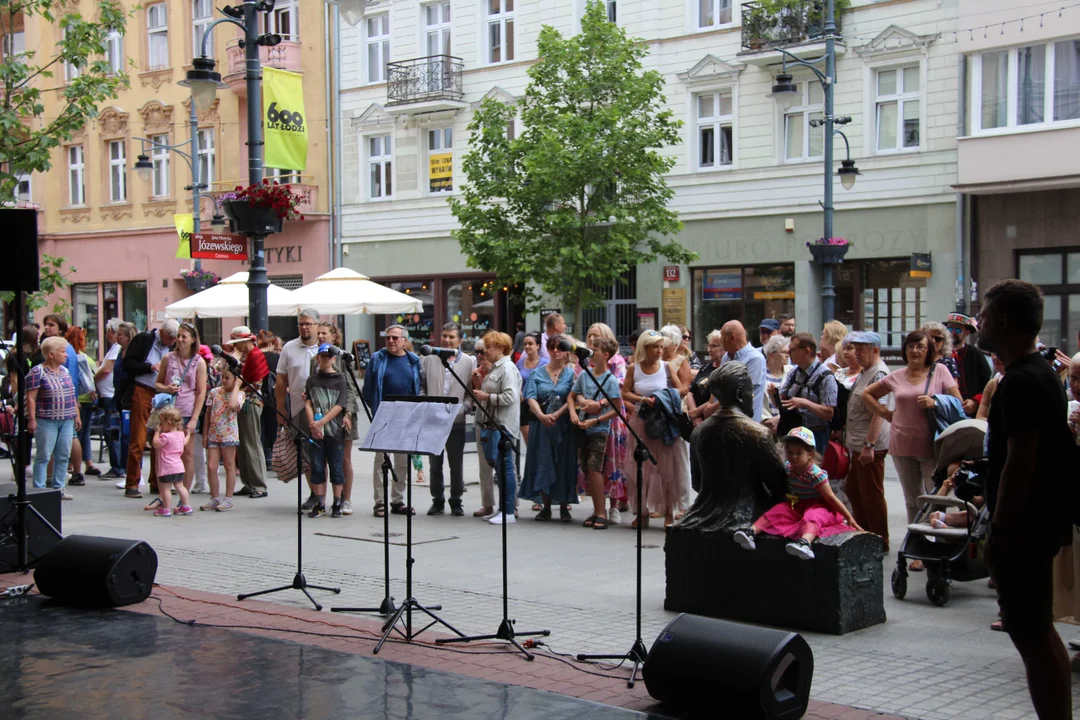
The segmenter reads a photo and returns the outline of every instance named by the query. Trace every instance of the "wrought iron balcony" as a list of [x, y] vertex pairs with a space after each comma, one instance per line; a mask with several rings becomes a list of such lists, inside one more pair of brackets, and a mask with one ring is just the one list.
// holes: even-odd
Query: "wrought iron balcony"
[[[786, 0], [779, 4], [780, 10], [775, 10], [760, 2], [746, 2], [742, 8], [742, 46], [745, 52], [758, 52], [767, 49], [823, 40], [825, 19], [825, 3], [820, 0]], [[836, 11], [835, 20], [838, 32], [841, 26], [839, 10]], [[844, 7], [843, 3], [837, 3], [838, 7]]]
[[462, 104], [464, 96], [462, 80], [463, 61], [459, 58], [443, 55], [432, 56], [387, 63], [387, 107], [422, 103], [426, 106], [439, 106], [456, 107]]

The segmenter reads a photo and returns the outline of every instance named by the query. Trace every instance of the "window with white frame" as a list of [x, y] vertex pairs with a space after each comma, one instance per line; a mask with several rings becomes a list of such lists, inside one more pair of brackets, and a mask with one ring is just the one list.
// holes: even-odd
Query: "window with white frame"
[[[81, 73], [80, 69], [75, 63], [65, 62], [64, 66], [65, 74], [65, 81], [70, 82], [78, 78]], [[66, 42], [68, 33], [66, 27], [63, 31], [63, 37]]]
[[15, 192], [15, 198], [16, 202], [24, 203], [28, 203], [32, 202], [32, 189], [31, 172], [18, 171], [14, 173], [16, 179]]
[[607, 0], [606, 3], [607, 14], [609, 22], [616, 23], [617, 21], [617, 0]]
[[367, 138], [369, 197], [370, 200], [386, 199], [392, 197], [392, 135], [371, 136]]
[[914, 65], [905, 67], [878, 70], [876, 74], [876, 126], [877, 142], [876, 147], [879, 152], [897, 151], [918, 149], [920, 142], [920, 66]]
[[822, 120], [824, 112], [824, 92], [818, 81], [804, 81], [799, 83], [802, 105], [791, 108], [784, 113], [784, 160], [795, 161], [821, 158], [823, 154], [823, 142], [824, 132], [822, 126], [812, 127], [811, 121]]
[[299, 27], [298, 0], [277, 0], [272, 10], [266, 14], [264, 27], [266, 33], [276, 33], [282, 35], [286, 40], [299, 41]]
[[[214, 6], [212, 0], [192, 0], [193, 36], [193, 57], [202, 57], [203, 49], [203, 38], [214, 20], [213, 15]], [[214, 58], [213, 45], [212, 40], [207, 42], [206, 51], [206, 57]]]
[[216, 160], [215, 139], [213, 129], [200, 129], [197, 136], [198, 144], [199, 175], [201, 183], [210, 186], [216, 179]]
[[85, 204], [85, 164], [84, 149], [82, 145], [72, 145], [67, 148], [69, 185], [69, 205], [74, 206], [81, 206]]
[[423, 6], [425, 29], [425, 48], [427, 56], [452, 55], [451, 46], [451, 3], [447, 0]]
[[487, 18], [487, 62], [491, 64], [512, 61], [515, 55], [514, 30], [514, 0], [485, 0], [488, 7]]
[[733, 20], [733, 5], [732, 0], [696, 0], [697, 6], [697, 22], [699, 28], [716, 27], [731, 24]]
[[148, 66], [150, 70], [160, 69], [169, 67], [167, 9], [163, 2], [147, 6]]
[[2, 48], [3, 56], [6, 59], [25, 52], [25, 36], [23, 31], [7, 32], [3, 37], [3, 44]]
[[388, 13], [366, 18], [365, 22], [367, 74], [367, 81], [371, 83], [384, 82], [386, 78], [386, 65], [390, 57], [390, 22]]
[[169, 150], [163, 146], [168, 144], [168, 135], [152, 135], [149, 139], [154, 143], [151, 148], [151, 157], [153, 166], [151, 195], [156, 198], [169, 196]]
[[453, 192], [453, 133], [452, 128], [447, 127], [429, 130], [427, 143], [429, 175], [429, 193]]
[[296, 169], [287, 169], [266, 167], [264, 170], [264, 177], [282, 184], [297, 184], [301, 182], [301, 171]]
[[697, 119], [697, 168], [702, 169], [712, 169], [731, 165], [733, 161], [733, 107], [731, 90], [716, 91], [696, 95]]
[[973, 132], [1035, 126], [1080, 120], [1080, 39], [1069, 39], [983, 53], [974, 57], [972, 94], [977, 101], [971, 120]]
[[106, 36], [106, 58], [111, 74], [118, 74], [122, 72], [124, 68], [125, 60], [123, 45], [123, 37], [117, 30], [113, 30]]
[[115, 203], [127, 201], [127, 178], [126, 155], [126, 143], [122, 140], [115, 140], [108, 143], [110, 193], [110, 201]]

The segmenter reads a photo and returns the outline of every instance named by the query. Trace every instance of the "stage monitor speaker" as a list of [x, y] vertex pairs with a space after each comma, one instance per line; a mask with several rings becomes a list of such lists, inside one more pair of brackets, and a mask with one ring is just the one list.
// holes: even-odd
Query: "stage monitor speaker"
[[[0, 525], [0, 531], [12, 533], [8, 535], [0, 535], [0, 571], [15, 567], [18, 561], [17, 544], [17, 534], [15, 530], [15, 511], [11, 504], [17, 493], [17, 486], [12, 483], [0, 484], [0, 518], [6, 518], [6, 522]], [[28, 536], [28, 561], [35, 563], [55, 547], [61, 540], [33, 513], [27, 510], [26, 517]], [[27, 488], [27, 498], [32, 506], [50, 524], [58, 531], [62, 532], [61, 500], [59, 490]]]
[[141, 602], [150, 596], [157, 570], [157, 555], [147, 543], [140, 541], [76, 535], [72, 535], [62, 541], [42, 559], [33, 577], [41, 593], [62, 604], [84, 607], [115, 607]]
[[0, 265], [0, 291], [13, 291], [36, 292], [40, 289], [40, 276], [37, 227], [37, 211], [33, 209], [1, 209], [0, 214], [0, 227], [6, 228], [5, 234], [7, 238], [4, 261]]
[[724, 717], [792, 720], [803, 716], [807, 710], [813, 671], [813, 656], [810, 647], [799, 634], [681, 613], [662, 631], [650, 649], [641, 672], [649, 694], [658, 701], [676, 706], [708, 708], [714, 717], [721, 707]]

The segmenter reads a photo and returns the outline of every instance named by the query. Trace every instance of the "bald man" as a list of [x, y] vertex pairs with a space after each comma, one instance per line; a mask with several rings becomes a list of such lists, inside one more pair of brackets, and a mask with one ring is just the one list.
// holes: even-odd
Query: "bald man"
[[766, 362], [761, 350], [752, 346], [747, 337], [746, 331], [742, 323], [734, 319], [721, 327], [721, 343], [725, 352], [721, 360], [720, 367], [730, 361], [738, 361], [747, 367], [753, 386], [753, 418], [756, 423], [761, 421], [763, 403], [766, 380]]

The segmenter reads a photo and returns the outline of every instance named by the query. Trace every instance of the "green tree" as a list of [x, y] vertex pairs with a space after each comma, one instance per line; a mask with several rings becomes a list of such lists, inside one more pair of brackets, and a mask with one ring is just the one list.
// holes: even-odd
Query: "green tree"
[[544, 294], [560, 298], [581, 329], [581, 310], [597, 305], [602, 298], [592, 288], [612, 286], [630, 268], [662, 257], [680, 264], [696, 257], [669, 237], [682, 228], [676, 213], [667, 206], [673, 195], [663, 176], [675, 162], [661, 150], [678, 143], [680, 124], [665, 107], [661, 73], [641, 69], [647, 46], [627, 37], [623, 29], [608, 21], [603, 2], [589, 0], [579, 35], [568, 39], [545, 25], [538, 40], [539, 59], [528, 71], [530, 82], [520, 105], [522, 132], [512, 141], [506, 131], [516, 108], [491, 98], [485, 99], [471, 121], [469, 149], [462, 162], [467, 181], [449, 202], [461, 228], [454, 233], [470, 266], [496, 273], [501, 283], [524, 286], [526, 306], [534, 310]]
[[[97, 0], [95, 19], [85, 19], [77, 12], [70, 12], [57, 19], [52, 11], [63, 4], [57, 0], [0, 0], [0, 35], [7, 37], [20, 21], [38, 17], [50, 24], [58, 22], [64, 33], [51, 56], [41, 57], [29, 42], [26, 51], [5, 56], [0, 68], [0, 199], [14, 196], [17, 172], [47, 172], [51, 166], [51, 152], [96, 116], [100, 104], [116, 98], [121, 89], [129, 87], [129, 79], [124, 72], [114, 73], [105, 57], [110, 33], [116, 32], [123, 35], [129, 15], [116, 0]], [[64, 84], [64, 64], [79, 68], [78, 76]]]

